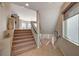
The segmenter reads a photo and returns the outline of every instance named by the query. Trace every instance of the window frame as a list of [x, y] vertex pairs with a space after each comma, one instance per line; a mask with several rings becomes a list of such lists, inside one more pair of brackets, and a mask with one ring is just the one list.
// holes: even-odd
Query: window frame
[[[66, 37], [63, 33], [64, 32], [63, 25], [64, 27], [63, 23], [64, 21], [70, 18], [77, 15], [78, 14], [79, 14], [79, 13], [72, 15], [74, 16], [69, 17], [69, 18], [65, 19], [65, 14], [70, 8], [71, 10], [71, 6], [72, 7], [78, 2], [73, 2], [69, 4], [66, 9], [62, 12], [63, 18], [62, 23], [62, 38], [67, 40], [68, 41], [78, 46], [79, 46], [79, 43], [73, 42], [70, 41], [70, 39]], [[79, 30], [78, 31], [78, 35], [79, 35]], [[79, 29], [79, 27], [77, 28]], [[65, 30], [67, 31], [67, 29]], [[79, 20], [78, 21], [79, 23]], [[78, 23], [78, 25], [79, 25], [79, 24]], [[66, 33], [67, 33], [68, 32], [66, 32]], [[79, 37], [78, 37], [78, 38], [79, 38]], [[69, 39], [69, 40], [68, 40], [68, 39]]]

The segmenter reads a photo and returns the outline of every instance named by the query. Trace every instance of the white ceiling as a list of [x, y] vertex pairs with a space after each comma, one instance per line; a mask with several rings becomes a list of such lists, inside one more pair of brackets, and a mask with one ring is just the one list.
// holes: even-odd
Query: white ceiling
[[20, 6], [16, 4], [12, 4], [14, 3], [10, 4], [11, 6], [11, 13], [13, 14], [17, 14], [21, 20], [28, 21], [36, 21], [36, 11], [26, 8], [22, 6]]
[[[65, 2], [12, 2], [15, 4], [29, 8], [35, 10], [39, 10], [51, 8], [54, 8], [58, 7], [58, 8]], [[27, 3], [30, 5], [28, 7], [24, 5]], [[55, 7], [55, 6], [56, 6], [57, 7]]]

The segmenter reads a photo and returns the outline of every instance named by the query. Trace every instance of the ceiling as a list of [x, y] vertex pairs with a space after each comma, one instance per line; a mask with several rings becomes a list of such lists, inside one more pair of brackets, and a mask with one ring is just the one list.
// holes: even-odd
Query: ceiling
[[[53, 8], [60, 7], [64, 2], [12, 2], [12, 3], [22, 6], [29, 8], [33, 10], [40, 10], [44, 9]], [[24, 4], [28, 3], [30, 5], [28, 7]], [[55, 7], [55, 6], [56, 6], [57, 7]]]
[[36, 21], [36, 11], [35, 11], [31, 9], [26, 8], [22, 6], [15, 4], [10, 4], [11, 6], [10, 10], [11, 8], [11, 14], [17, 14], [19, 16], [20, 20], [27, 21]]

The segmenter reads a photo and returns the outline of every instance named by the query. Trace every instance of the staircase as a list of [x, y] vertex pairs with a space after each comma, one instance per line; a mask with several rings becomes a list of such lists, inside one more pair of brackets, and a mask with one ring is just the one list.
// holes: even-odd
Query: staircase
[[30, 50], [36, 47], [35, 41], [31, 30], [15, 30], [14, 32], [14, 36], [12, 44], [12, 54], [13, 56], [21, 54]]

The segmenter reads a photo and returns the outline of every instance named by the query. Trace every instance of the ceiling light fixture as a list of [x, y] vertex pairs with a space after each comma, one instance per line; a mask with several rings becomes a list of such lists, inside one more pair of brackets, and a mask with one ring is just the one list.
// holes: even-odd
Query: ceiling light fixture
[[24, 5], [29, 6], [29, 4], [27, 3]]

